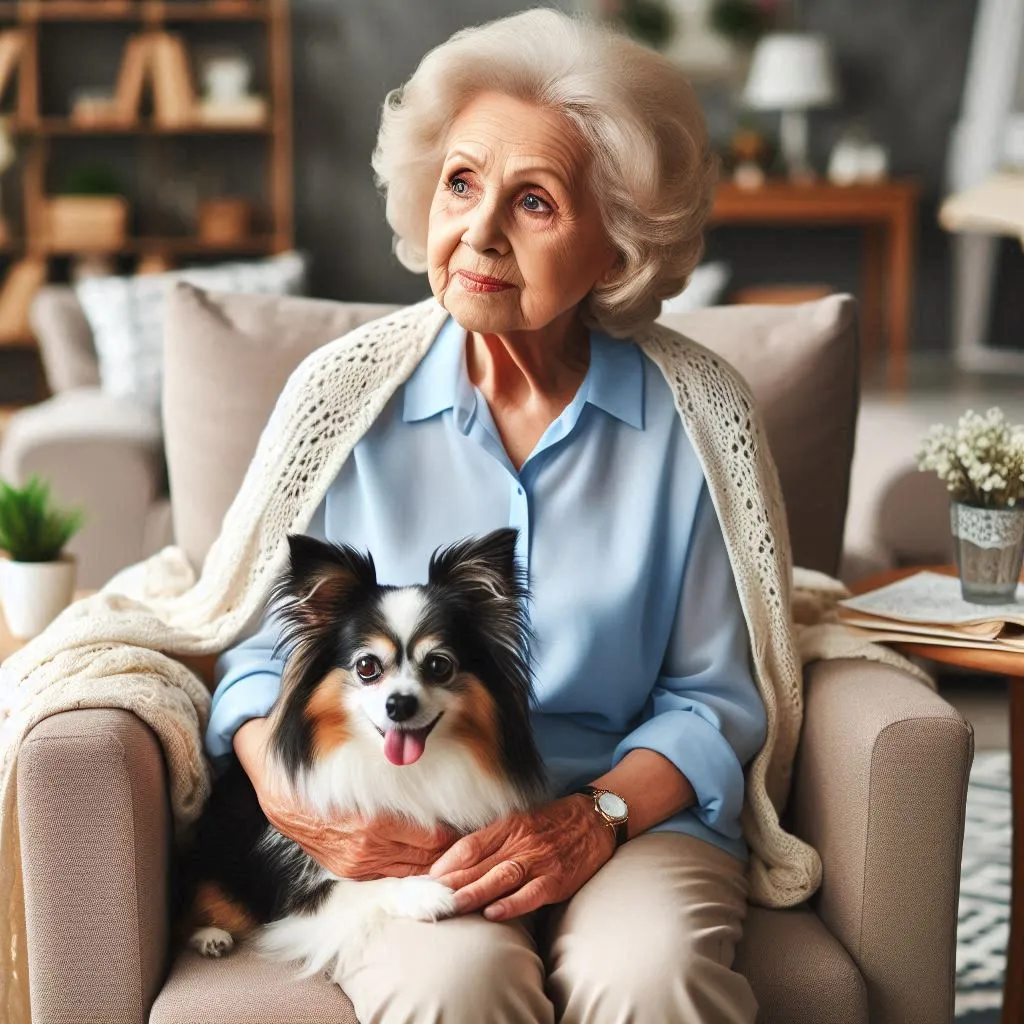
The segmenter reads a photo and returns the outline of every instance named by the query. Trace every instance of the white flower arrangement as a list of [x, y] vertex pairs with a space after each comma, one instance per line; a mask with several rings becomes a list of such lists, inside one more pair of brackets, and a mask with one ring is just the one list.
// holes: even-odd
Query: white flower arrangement
[[1008, 424], [1001, 409], [994, 406], [983, 416], [969, 410], [961, 417], [956, 428], [942, 425], [932, 426], [924, 438], [917, 453], [918, 469], [934, 471], [957, 501], [983, 508], [1008, 509], [1024, 503], [1024, 425]]

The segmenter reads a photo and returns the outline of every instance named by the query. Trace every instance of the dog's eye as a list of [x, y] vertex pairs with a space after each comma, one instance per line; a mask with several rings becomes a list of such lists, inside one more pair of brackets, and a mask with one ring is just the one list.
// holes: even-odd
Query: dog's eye
[[367, 655], [359, 658], [355, 664], [356, 673], [362, 681], [367, 682], [373, 681], [381, 675], [382, 669], [381, 663], [376, 657]]
[[451, 676], [454, 670], [453, 662], [449, 657], [439, 654], [430, 654], [423, 663], [424, 672], [432, 682], [443, 682]]

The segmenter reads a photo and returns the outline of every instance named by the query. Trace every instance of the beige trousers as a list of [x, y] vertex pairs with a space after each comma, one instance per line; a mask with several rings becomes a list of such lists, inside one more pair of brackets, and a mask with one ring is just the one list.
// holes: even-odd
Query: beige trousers
[[572, 899], [509, 922], [488, 922], [479, 912], [431, 924], [397, 919], [386, 923], [347, 967], [341, 982], [362, 1024], [636, 1024], [753, 1024], [758, 1007], [746, 978], [730, 969], [746, 913], [747, 882], [743, 863], [709, 843], [680, 833], [646, 833], [626, 843]]

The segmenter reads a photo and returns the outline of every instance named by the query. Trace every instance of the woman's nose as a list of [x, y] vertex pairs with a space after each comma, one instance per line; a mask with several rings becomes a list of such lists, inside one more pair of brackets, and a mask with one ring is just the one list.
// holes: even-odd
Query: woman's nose
[[385, 710], [388, 717], [393, 721], [399, 723], [407, 720], [415, 715], [418, 710], [418, 699], [413, 695], [397, 693], [392, 693], [386, 700]]
[[468, 223], [462, 239], [474, 252], [504, 255], [508, 247], [500, 222], [499, 210], [496, 204], [487, 202], [480, 204], [468, 214]]

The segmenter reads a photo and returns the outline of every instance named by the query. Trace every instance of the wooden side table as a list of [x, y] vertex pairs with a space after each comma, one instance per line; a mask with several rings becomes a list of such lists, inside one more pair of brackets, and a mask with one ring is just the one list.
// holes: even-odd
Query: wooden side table
[[[964, 669], [1001, 675], [1007, 678], [1010, 704], [1010, 745], [1012, 824], [1010, 929], [1007, 951], [1001, 1024], [1019, 1024], [1024, 1018], [1024, 654], [918, 643], [885, 641], [902, 652]], [[859, 594], [874, 590], [910, 575], [924, 570], [956, 576], [955, 565], [916, 567], [890, 570], [859, 581], [850, 589]]]
[[717, 188], [710, 225], [861, 226], [865, 229], [860, 315], [866, 362], [874, 362], [876, 341], [884, 339], [887, 346], [887, 382], [894, 391], [906, 388], [914, 273], [914, 247], [919, 186], [912, 180], [892, 180], [872, 185], [835, 186], [827, 182], [799, 185], [773, 180], [756, 189], [743, 189], [725, 180]]

